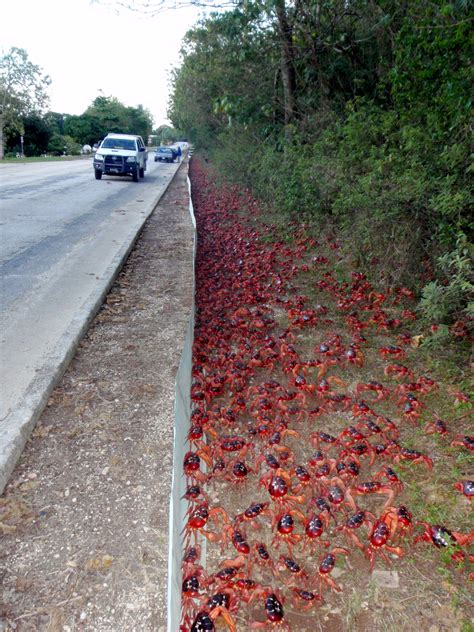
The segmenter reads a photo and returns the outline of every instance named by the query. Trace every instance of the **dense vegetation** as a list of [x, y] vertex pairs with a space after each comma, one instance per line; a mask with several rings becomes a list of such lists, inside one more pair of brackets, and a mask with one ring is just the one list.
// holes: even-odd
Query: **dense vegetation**
[[349, 238], [351, 261], [376, 277], [381, 262], [392, 283], [408, 285], [418, 291], [420, 313], [427, 326], [426, 345], [468, 338], [474, 315], [472, 265], [473, 254], [469, 180], [472, 172], [470, 167], [472, 68], [472, 28], [474, 15], [469, 1], [425, 0], [295, 0], [244, 1], [229, 11], [212, 14], [187, 33], [182, 52], [182, 63], [174, 73], [169, 115], [175, 127], [183, 129], [197, 146], [206, 152], [217, 169], [250, 188], [280, 216], [283, 224], [298, 220], [314, 230], [335, 228]]

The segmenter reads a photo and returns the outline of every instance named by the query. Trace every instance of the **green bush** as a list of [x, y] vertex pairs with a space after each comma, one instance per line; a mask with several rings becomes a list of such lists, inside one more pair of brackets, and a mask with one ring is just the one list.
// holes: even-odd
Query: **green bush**
[[474, 319], [474, 245], [468, 242], [465, 234], [460, 233], [457, 240], [456, 249], [439, 257], [437, 270], [439, 278], [427, 284], [423, 289], [419, 307], [422, 315], [429, 323], [449, 324], [456, 318], [469, 318]]

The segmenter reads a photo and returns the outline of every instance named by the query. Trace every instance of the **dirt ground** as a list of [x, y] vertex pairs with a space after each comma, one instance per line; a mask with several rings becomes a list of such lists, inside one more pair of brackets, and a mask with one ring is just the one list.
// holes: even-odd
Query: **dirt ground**
[[0, 558], [0, 631], [8, 631], [165, 631], [166, 609], [169, 502], [171, 478], [175, 379], [192, 304], [193, 282], [193, 230], [188, 211], [187, 164], [183, 164], [148, 223], [135, 248], [59, 386], [55, 390], [0, 501], [0, 532], [2, 539]]

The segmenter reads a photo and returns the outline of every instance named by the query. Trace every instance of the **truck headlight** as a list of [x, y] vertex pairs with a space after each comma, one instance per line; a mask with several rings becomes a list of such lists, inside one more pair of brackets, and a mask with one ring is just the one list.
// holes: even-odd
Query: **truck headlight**
[[136, 157], [132, 156], [128, 157], [127, 156], [126, 162], [127, 162], [131, 163], [136, 162]]
[[104, 156], [96, 153], [94, 157], [94, 160], [98, 162], [103, 162], [104, 160]]

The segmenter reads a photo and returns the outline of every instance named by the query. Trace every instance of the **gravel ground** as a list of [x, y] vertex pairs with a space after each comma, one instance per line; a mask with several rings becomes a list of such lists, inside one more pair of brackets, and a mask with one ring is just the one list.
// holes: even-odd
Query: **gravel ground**
[[0, 532], [2, 539], [0, 558], [0, 580], [3, 586], [0, 602], [0, 631], [41, 631], [165, 631], [166, 609], [169, 501], [171, 479], [175, 379], [192, 303], [193, 281], [193, 230], [188, 209], [187, 164], [183, 164], [143, 231], [142, 236], [44, 412], [0, 502]]

